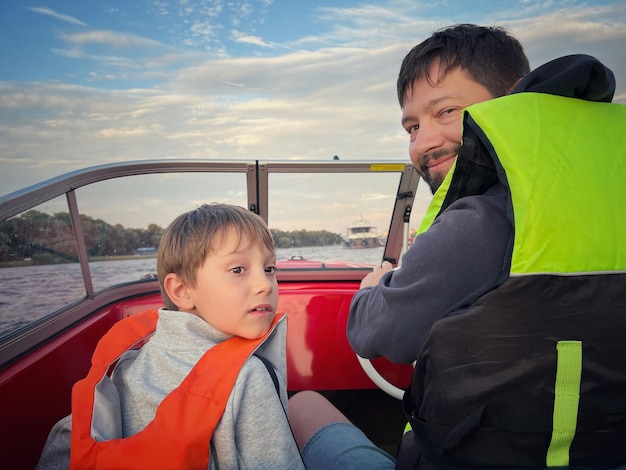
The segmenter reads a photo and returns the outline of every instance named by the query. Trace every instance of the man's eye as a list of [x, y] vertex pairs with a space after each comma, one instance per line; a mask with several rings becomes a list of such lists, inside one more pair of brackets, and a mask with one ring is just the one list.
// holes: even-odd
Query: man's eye
[[236, 274], [241, 274], [243, 271], [243, 267], [233, 267], [235, 268], [231, 268], [230, 271]]
[[265, 272], [271, 274], [275, 273], [276, 271], [276, 267], [274, 266], [269, 266], [265, 268]]
[[458, 116], [460, 115], [460, 110], [463, 108], [453, 107], [449, 107], [451, 108], [446, 108], [442, 110], [439, 114], [439, 117], [445, 120], [448, 119], [454, 119]]
[[412, 126], [411, 126], [406, 129], [408, 134], [412, 135], [412, 134], [416, 133], [419, 129], [419, 125], [414, 125]]

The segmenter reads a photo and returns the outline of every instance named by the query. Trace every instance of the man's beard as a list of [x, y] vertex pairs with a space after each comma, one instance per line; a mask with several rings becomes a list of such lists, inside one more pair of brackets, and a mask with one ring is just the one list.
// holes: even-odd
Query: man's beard
[[439, 149], [431, 153], [425, 155], [420, 158], [420, 171], [422, 175], [422, 179], [428, 184], [431, 190], [433, 195], [441, 185], [448, 173], [441, 173], [431, 174], [427, 165], [428, 162], [453, 155], [458, 155], [461, 145], [459, 144], [451, 148], [447, 148]]

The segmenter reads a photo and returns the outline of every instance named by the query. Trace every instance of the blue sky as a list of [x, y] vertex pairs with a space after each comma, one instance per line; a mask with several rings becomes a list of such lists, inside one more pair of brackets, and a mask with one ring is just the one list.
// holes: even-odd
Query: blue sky
[[41, 0], [31, 1], [6, 0], [0, 3], [0, 190], [2, 194], [81, 167], [117, 161], [175, 157], [220, 159], [235, 158], [327, 159], [339, 154], [343, 159], [378, 158], [407, 159], [407, 137], [399, 125], [400, 113], [395, 96], [395, 82], [400, 62], [408, 50], [438, 28], [460, 22], [502, 25], [522, 41], [533, 67], [570, 52], [593, 54], [614, 70], [619, 82], [615, 100], [626, 104], [626, 1], [532, 0], [428, 0], [351, 1], [241, 0]]

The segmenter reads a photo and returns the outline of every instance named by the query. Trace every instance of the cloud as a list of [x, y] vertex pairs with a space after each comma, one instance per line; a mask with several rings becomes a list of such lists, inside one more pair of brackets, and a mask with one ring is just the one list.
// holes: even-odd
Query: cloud
[[156, 124], [148, 127], [135, 126], [124, 128], [117, 127], [113, 128], [107, 128], [99, 130], [97, 135], [101, 137], [117, 139], [122, 138], [134, 138], [155, 135], [164, 131], [163, 127]]
[[49, 50], [56, 55], [78, 61], [89, 61], [88, 67], [97, 67], [97, 71], [92, 69], [83, 72], [82, 79], [87, 82], [104, 81], [119, 81], [148, 80], [152, 81], [158, 78], [164, 78], [170, 74], [169, 68], [196, 58], [193, 52], [181, 52], [173, 47], [155, 40], [128, 33], [108, 30], [94, 30], [86, 32], [69, 34], [60, 33], [59, 37], [69, 46], [65, 48], [54, 47]]
[[531, 62], [531, 67], [536, 67], [558, 56], [579, 53], [589, 54], [599, 59], [615, 73], [617, 83], [616, 102], [626, 103], [622, 97], [626, 91], [626, 49], [622, 46], [626, 40], [626, 11], [622, 2], [597, 6], [579, 6], [530, 17], [501, 22], [508, 27], [523, 44]]
[[249, 35], [240, 32], [236, 30], [231, 30], [231, 36], [234, 42], [238, 43], [255, 45], [261, 47], [274, 49], [277, 45], [264, 41], [261, 37]]
[[[86, 59], [113, 66], [118, 69], [121, 68], [141, 68], [134, 60], [123, 56], [101, 55], [90, 54], [78, 49], [64, 49], [52, 48], [51, 51], [60, 56], [73, 59]], [[112, 74], [106, 74], [109, 76], [115, 76]]]
[[63, 34], [62, 37], [65, 41], [71, 44], [78, 45], [96, 44], [105, 45], [115, 48], [124, 48], [165, 47], [165, 45], [157, 41], [133, 34], [106, 30], [95, 30], [87, 32], [70, 34]]
[[84, 26], [86, 26], [86, 23], [73, 17], [69, 15], [59, 13], [49, 8], [45, 7], [26, 7], [27, 9], [37, 13], [43, 14], [68, 23]]

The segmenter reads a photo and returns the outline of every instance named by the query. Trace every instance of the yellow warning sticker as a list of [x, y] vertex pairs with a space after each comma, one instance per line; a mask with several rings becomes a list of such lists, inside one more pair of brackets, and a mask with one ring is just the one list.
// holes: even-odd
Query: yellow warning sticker
[[373, 164], [371, 165], [370, 166], [370, 171], [376, 171], [380, 172], [387, 171], [404, 171], [405, 165], [403, 164]]

